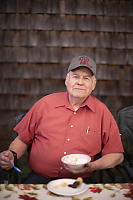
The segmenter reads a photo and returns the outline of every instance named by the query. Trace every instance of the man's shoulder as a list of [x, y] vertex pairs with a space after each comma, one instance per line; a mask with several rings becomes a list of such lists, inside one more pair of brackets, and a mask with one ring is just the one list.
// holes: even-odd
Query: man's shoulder
[[100, 110], [106, 112], [110, 112], [108, 107], [107, 106], [104, 102], [101, 102], [103, 101], [94, 96], [91, 96], [92, 100], [93, 101], [94, 101], [95, 108], [96, 110]]
[[92, 101], [94, 101], [96, 106], [105, 107], [106, 107], [105, 103], [104, 103], [99, 99], [96, 97], [92, 95], [91, 97]]
[[64, 98], [66, 94], [66, 92], [60, 92], [58, 93], [54, 93], [47, 95], [42, 98], [42, 102], [43, 100], [46, 101], [53, 101]]
[[55, 98], [53, 97], [58, 98], [64, 96], [66, 93], [67, 92], [61, 92], [57, 93], [54, 93], [44, 96], [44, 98]]
[[46, 103], [51, 104], [56, 104], [58, 102], [62, 101], [63, 98], [64, 100], [66, 96], [66, 92], [61, 92], [59, 93], [54, 93], [47, 95], [43, 97], [39, 100], [38, 99], [37, 104], [46, 104], [44, 103], [48, 104]]
[[66, 94], [65, 92], [61, 92], [59, 93], [55, 93], [47, 95], [43, 97], [34, 103], [34, 104], [31, 109], [37, 112], [37, 113], [39, 112], [43, 112], [43, 111], [48, 109], [53, 108], [59, 104], [63, 104], [61, 103], [64, 102], [65, 97], [66, 99]]

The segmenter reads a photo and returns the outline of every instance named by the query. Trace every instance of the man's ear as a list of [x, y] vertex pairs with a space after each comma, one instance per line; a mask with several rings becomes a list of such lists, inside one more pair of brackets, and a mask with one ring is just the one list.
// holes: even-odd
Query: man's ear
[[92, 85], [92, 91], [95, 89], [96, 85], [96, 80], [95, 76], [93, 76]]
[[65, 84], [67, 87], [68, 80], [70, 76], [71, 71], [67, 73], [65, 80]]
[[65, 86], [67, 86], [68, 79], [69, 73], [67, 73], [65, 80]]
[[65, 78], [65, 87], [67, 84], [67, 80]]

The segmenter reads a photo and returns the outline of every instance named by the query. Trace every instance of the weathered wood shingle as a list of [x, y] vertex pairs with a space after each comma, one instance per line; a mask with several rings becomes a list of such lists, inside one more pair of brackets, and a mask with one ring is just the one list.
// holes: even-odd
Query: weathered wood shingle
[[[38, 0], [0, 0], [0, 117], [0, 143], [0, 147], [4, 149], [3, 143], [8, 146], [10, 138], [10, 133], [14, 116], [27, 111], [37, 100], [43, 96], [53, 92], [65, 91], [65, 86], [64, 82], [68, 66], [73, 56], [86, 54], [95, 59], [97, 66], [97, 86], [93, 93], [107, 105], [117, 120], [118, 109], [131, 105], [133, 101], [133, 13], [133, 4], [132, 0], [123, 0], [121, 1], [107, 0]], [[3, 131], [5, 135], [3, 136]]]

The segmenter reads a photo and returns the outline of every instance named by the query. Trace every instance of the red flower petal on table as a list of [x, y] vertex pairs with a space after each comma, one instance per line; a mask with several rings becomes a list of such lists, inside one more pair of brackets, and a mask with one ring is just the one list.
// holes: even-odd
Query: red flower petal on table
[[128, 183], [130, 184], [128, 184], [129, 188], [129, 192], [123, 195], [125, 196], [125, 197], [133, 199], [133, 184]]
[[129, 184], [130, 192], [132, 192], [133, 194], [133, 184], [129, 183], [128, 186]]
[[29, 195], [19, 195], [20, 200], [21, 199], [28, 200], [39, 200], [37, 198], [28, 196]]
[[128, 197], [131, 198], [132, 197], [133, 199], [133, 194], [131, 193], [127, 193], [123, 195], [128, 198]]
[[99, 193], [103, 190], [101, 188], [97, 187], [89, 187], [90, 191], [94, 193]]

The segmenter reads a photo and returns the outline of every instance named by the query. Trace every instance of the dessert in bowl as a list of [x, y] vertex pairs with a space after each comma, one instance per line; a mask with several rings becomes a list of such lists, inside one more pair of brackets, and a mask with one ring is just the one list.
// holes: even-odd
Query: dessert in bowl
[[87, 155], [83, 154], [68, 154], [70, 155], [63, 156], [61, 159], [61, 160], [65, 167], [68, 167], [72, 169], [77, 169], [75, 170], [79, 169], [82, 169], [85, 165], [91, 161], [91, 157]]

